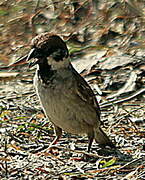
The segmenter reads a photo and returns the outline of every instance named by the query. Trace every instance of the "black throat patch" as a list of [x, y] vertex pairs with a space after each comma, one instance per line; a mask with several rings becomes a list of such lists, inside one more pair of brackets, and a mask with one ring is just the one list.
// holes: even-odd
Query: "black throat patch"
[[48, 84], [51, 82], [52, 82], [52, 81], [54, 77], [55, 72], [56, 74], [56, 70], [53, 70], [51, 66], [51, 65], [48, 64], [47, 59], [43, 59], [43, 61], [41, 60], [40, 62], [42, 63], [39, 63], [39, 67], [38, 74], [39, 78], [41, 78], [43, 82], [43, 83]]

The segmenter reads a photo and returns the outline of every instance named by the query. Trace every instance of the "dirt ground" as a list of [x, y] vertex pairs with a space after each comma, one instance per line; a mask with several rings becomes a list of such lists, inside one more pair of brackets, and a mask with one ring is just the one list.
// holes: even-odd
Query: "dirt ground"
[[[91, 153], [87, 155], [87, 138], [82, 136], [71, 135], [64, 132], [63, 136], [59, 142], [53, 150], [53, 153], [50, 153], [47, 148], [54, 137], [52, 125], [44, 115], [38, 99], [33, 88], [32, 80], [33, 81], [34, 70], [28, 70], [27, 66], [17, 69], [18, 76], [6, 78], [0, 81], [1, 116], [0, 127], [1, 146], [0, 151], [0, 175], [1, 179], [81, 179], [144, 179], [145, 175], [145, 148], [144, 143], [145, 133], [144, 116], [145, 110], [144, 95], [142, 91], [129, 100], [127, 97], [133, 96], [129, 94], [125, 97], [115, 100], [110, 104], [106, 99], [100, 104], [102, 108], [102, 120], [104, 124], [103, 128], [113, 141], [116, 142], [117, 151], [100, 149], [94, 141], [92, 148]], [[124, 68], [116, 70], [113, 81], [117, 78], [120, 71], [124, 72]], [[101, 78], [104, 78], [108, 74], [103, 72]]]

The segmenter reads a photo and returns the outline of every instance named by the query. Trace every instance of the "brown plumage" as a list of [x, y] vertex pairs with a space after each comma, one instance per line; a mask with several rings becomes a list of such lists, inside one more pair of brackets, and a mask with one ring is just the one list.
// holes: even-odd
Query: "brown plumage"
[[89, 139], [88, 152], [89, 152], [94, 138], [97, 143], [103, 146], [107, 145], [114, 148], [115, 146], [103, 131], [100, 126], [101, 125], [100, 116], [100, 109], [98, 103], [92, 90], [85, 80], [80, 76], [70, 63], [68, 50], [66, 45], [64, 41], [58, 36], [47, 33], [43, 33], [35, 37], [32, 41], [32, 48], [27, 58], [28, 62], [31, 58], [35, 58], [35, 64], [34, 61], [31, 65], [37, 64], [38, 65], [36, 73], [34, 79], [34, 84], [38, 96], [42, 105], [44, 111], [46, 115], [53, 124], [55, 129], [56, 137], [52, 144], [55, 144], [61, 136], [63, 130], [69, 133], [78, 134], [87, 134]]

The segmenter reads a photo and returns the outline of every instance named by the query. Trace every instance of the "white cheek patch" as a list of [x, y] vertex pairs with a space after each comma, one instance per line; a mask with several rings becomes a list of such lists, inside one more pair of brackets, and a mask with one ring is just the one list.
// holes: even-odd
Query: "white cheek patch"
[[48, 58], [47, 56], [47, 61], [49, 65], [52, 65], [50, 66], [54, 69], [58, 69], [68, 67], [69, 63], [69, 59], [67, 58], [63, 58], [63, 60], [59, 61], [57, 61], [50, 56]]

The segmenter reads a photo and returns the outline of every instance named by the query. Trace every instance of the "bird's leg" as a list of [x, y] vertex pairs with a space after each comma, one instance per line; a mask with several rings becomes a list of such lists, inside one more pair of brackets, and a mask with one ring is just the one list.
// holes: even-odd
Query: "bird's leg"
[[90, 131], [92, 132], [88, 133], [88, 154], [90, 152], [91, 146], [93, 142], [94, 136], [94, 132]]
[[[90, 151], [91, 147], [94, 137], [94, 131], [90, 131], [88, 134], [88, 154]], [[80, 158], [76, 157], [78, 158], [73, 158], [73, 160], [74, 160], [81, 161], [79, 160], [83, 161], [81, 160], [88, 161], [90, 158], [90, 156], [86, 154], [82, 154], [84, 155]]]
[[49, 152], [54, 153], [52, 151], [53, 147], [52, 146], [56, 144], [60, 138], [62, 134], [62, 129], [57, 126], [54, 125], [54, 128], [56, 136], [52, 142], [49, 146]]

